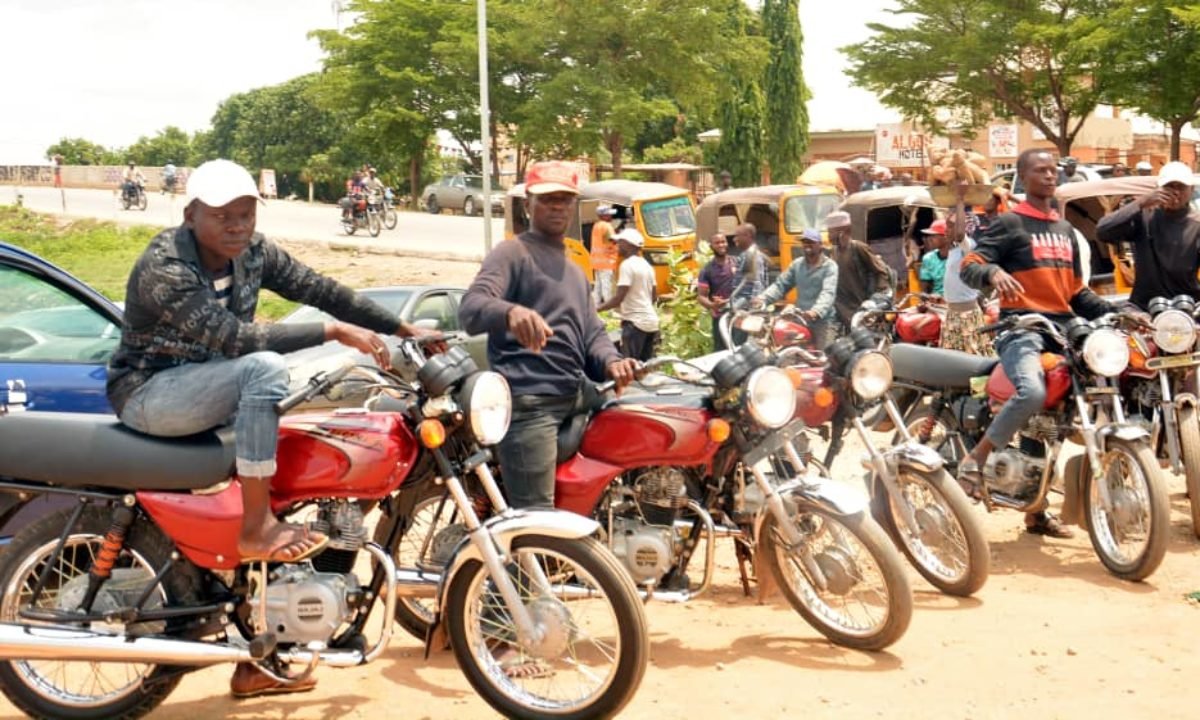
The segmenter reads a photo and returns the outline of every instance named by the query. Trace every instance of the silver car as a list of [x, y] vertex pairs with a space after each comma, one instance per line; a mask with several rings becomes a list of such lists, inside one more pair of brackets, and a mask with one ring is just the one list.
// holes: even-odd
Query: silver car
[[[444, 209], [461, 212], [466, 215], [475, 215], [483, 213], [484, 195], [482, 185], [482, 176], [460, 174], [445, 177], [435, 183], [425, 187], [420, 198], [421, 207], [433, 214], [439, 214]], [[490, 196], [493, 211], [498, 213], [503, 211], [503, 191], [494, 186]]]

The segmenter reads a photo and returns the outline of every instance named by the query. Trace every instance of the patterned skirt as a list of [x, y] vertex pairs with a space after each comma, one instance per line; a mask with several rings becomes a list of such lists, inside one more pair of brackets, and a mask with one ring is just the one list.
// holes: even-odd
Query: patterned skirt
[[978, 329], [987, 323], [983, 311], [977, 307], [964, 311], [949, 310], [943, 320], [941, 335], [941, 347], [965, 352], [977, 355], [996, 357], [992, 336], [978, 333]]

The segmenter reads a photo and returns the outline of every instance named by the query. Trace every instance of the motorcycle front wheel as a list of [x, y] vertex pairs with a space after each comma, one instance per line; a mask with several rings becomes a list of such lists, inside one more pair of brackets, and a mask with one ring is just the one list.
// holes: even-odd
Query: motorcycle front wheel
[[352, 218], [343, 218], [341, 222], [344, 232], [348, 235], [353, 235], [357, 228], [356, 221]]
[[398, 221], [398, 214], [394, 207], [390, 206], [387, 206], [384, 211], [383, 221], [384, 227], [390, 230], [395, 229]]
[[758, 540], [762, 561], [794, 609], [812, 626], [836, 644], [861, 650], [880, 650], [896, 642], [905, 632], [910, 622], [913, 608], [912, 594], [901, 558], [883, 531], [865, 511], [843, 516], [812, 506], [802, 506], [790, 519], [801, 535], [800, 546], [792, 548], [773, 514], [766, 517]]
[[1196, 407], [1189, 405], [1185, 405], [1179, 409], [1178, 415], [1181, 452], [1184, 467], [1187, 492], [1189, 499], [1193, 531], [1196, 537], [1200, 538], [1200, 421]]
[[[162, 703], [183, 677], [172, 669], [151, 664], [38, 660], [0, 661], [0, 689], [12, 704], [32, 717], [85, 719], [140, 718]], [[98, 508], [87, 509], [67, 538], [61, 555], [54, 561], [55, 551], [73, 508], [50, 514], [21, 531], [5, 549], [0, 574], [0, 622], [19, 623], [18, 611], [31, 605], [39, 576], [47, 571], [47, 581], [35, 607], [44, 610], [73, 610], [85, 593], [91, 566], [104, 546], [104, 537], [112, 523], [111, 513]], [[102, 586], [92, 606], [94, 611], [116, 611], [129, 599], [131, 586], [139, 593], [169, 561], [174, 547], [154, 526], [136, 521], [127, 535], [109, 580]], [[155, 609], [173, 603], [195, 603], [195, 578], [175, 567], [151, 593], [146, 608]], [[96, 632], [122, 632], [123, 625], [92, 624]], [[160, 624], [134, 626], [139, 631], [160, 635], [165, 628]]]
[[374, 212], [368, 212], [367, 217], [367, 223], [369, 234], [373, 237], [378, 237], [382, 229], [381, 219], [378, 213]]
[[[961, 488], [944, 469], [933, 472], [905, 469], [900, 471], [896, 480], [903, 498], [893, 497], [882, 481], [877, 481], [872, 496], [872, 507], [876, 518], [897, 543], [910, 562], [925, 579], [945, 594], [964, 597], [974, 594], [985, 584], [989, 573], [990, 549], [982, 528], [971, 508], [970, 501]], [[899, 503], [909, 504], [917, 527], [909, 527]]]
[[[468, 561], [454, 577], [448, 590], [444, 619], [458, 664], [475, 690], [497, 711], [507, 717], [576, 719], [614, 716], [629, 702], [640, 685], [650, 653], [643, 605], [628, 574], [605, 547], [594, 538], [566, 539], [528, 534], [514, 540], [508, 568], [524, 604], [540, 632], [540, 641], [528, 647], [521, 642], [506, 605], [481, 561]], [[546, 578], [548, 587], [534, 579], [538, 574]]]
[[148, 201], [147, 196], [145, 192], [139, 189], [137, 200], [137, 206], [139, 210], [144, 211], [147, 209]]
[[[1169, 533], [1169, 503], [1154, 454], [1146, 441], [1128, 441], [1114, 437], [1108, 439], [1106, 451], [1101, 458], [1102, 478], [1094, 478], [1085, 461], [1084, 511], [1086, 526], [1093, 548], [1107, 569], [1120, 578], [1133, 581], [1143, 580], [1156, 570], [1164, 557]], [[1105, 510], [1100, 498], [1098, 482], [1106, 482], [1112, 502], [1112, 512]]]

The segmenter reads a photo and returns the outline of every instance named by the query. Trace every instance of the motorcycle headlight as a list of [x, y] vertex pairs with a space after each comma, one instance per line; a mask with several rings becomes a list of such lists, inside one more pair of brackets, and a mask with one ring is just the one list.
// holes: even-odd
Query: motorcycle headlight
[[1180, 353], [1190, 351], [1195, 341], [1195, 326], [1190, 316], [1181, 310], [1173, 309], [1160, 313], [1153, 321], [1153, 336], [1155, 344], [1165, 353]]
[[889, 358], [881, 352], [869, 351], [860, 353], [853, 361], [847, 374], [853, 391], [861, 398], [868, 401], [875, 400], [883, 396], [891, 386], [893, 379], [893, 369]]
[[1128, 365], [1130, 357], [1129, 345], [1121, 334], [1111, 329], [1101, 328], [1091, 333], [1084, 342], [1082, 351], [1085, 362], [1090, 370], [1099, 376], [1112, 378], [1120, 375]]
[[464, 384], [461, 395], [462, 399], [461, 404], [468, 418], [469, 426], [474, 436], [480, 445], [488, 446], [497, 444], [506, 433], [510, 424], [512, 403], [510, 390], [506, 380], [496, 372], [480, 372], [469, 378]]
[[747, 383], [747, 408], [755, 421], [765, 427], [772, 429], [782, 427], [792, 419], [796, 405], [795, 387], [786, 372], [776, 367], [762, 367], [752, 372]]

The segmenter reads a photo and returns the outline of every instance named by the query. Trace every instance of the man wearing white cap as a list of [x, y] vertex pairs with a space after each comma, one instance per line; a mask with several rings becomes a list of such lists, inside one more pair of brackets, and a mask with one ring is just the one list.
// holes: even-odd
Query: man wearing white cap
[[849, 328], [853, 316], [864, 300], [879, 292], [891, 293], [892, 272], [880, 256], [873, 252], [868, 245], [851, 237], [851, 219], [848, 213], [836, 210], [823, 220], [823, 224], [834, 247], [833, 257], [838, 267], [838, 279], [835, 305], [837, 314], [844, 325]]
[[622, 339], [622, 353], [625, 357], [643, 361], [651, 359], [659, 336], [659, 320], [655, 308], [656, 281], [654, 272], [649, 264], [640, 254], [644, 244], [644, 239], [640, 232], [633, 228], [625, 228], [614, 236], [621, 259], [616, 293], [611, 299], [597, 307], [597, 313], [617, 308], [621, 319]]
[[1153, 172], [1153, 167], [1151, 163], [1147, 161], [1139, 161], [1135, 166], [1135, 171], [1137, 176], [1150, 176]]
[[1197, 280], [1197, 272], [1200, 268], [1200, 217], [1190, 209], [1195, 179], [1192, 169], [1182, 162], [1170, 162], [1163, 166], [1159, 174], [1156, 189], [1106, 216], [1097, 224], [1096, 235], [1100, 241], [1108, 243], [1130, 243], [1133, 247], [1136, 273], [1130, 301], [1144, 310], [1152, 299], [1160, 296], [1170, 298], [1183, 293], [1200, 300], [1200, 284]]
[[[243, 518], [238, 548], [242, 561], [294, 562], [318, 553], [328, 541], [325, 535], [280, 522], [270, 510], [269, 487], [276, 470], [275, 455], [279, 421], [273, 405], [288, 394], [289, 378], [284, 353], [334, 340], [373, 356], [381, 367], [390, 367], [390, 351], [376, 332], [406, 336], [426, 333], [400, 322], [394, 314], [300, 263], [255, 231], [259, 195], [253, 179], [245, 169], [225, 159], [202, 163], [187, 180], [184, 225], [159, 232], [135, 264], [128, 281], [121, 341], [108, 366], [107, 397], [123, 423], [138, 431], [157, 436], [185, 436], [234, 422], [237, 469], [242, 488]], [[255, 323], [259, 289], [268, 288], [293, 301], [313, 305], [344, 321], [289, 324]], [[311, 679], [290, 685], [280, 684], [246, 664], [240, 664], [230, 687], [237, 697], [312, 689]]]

